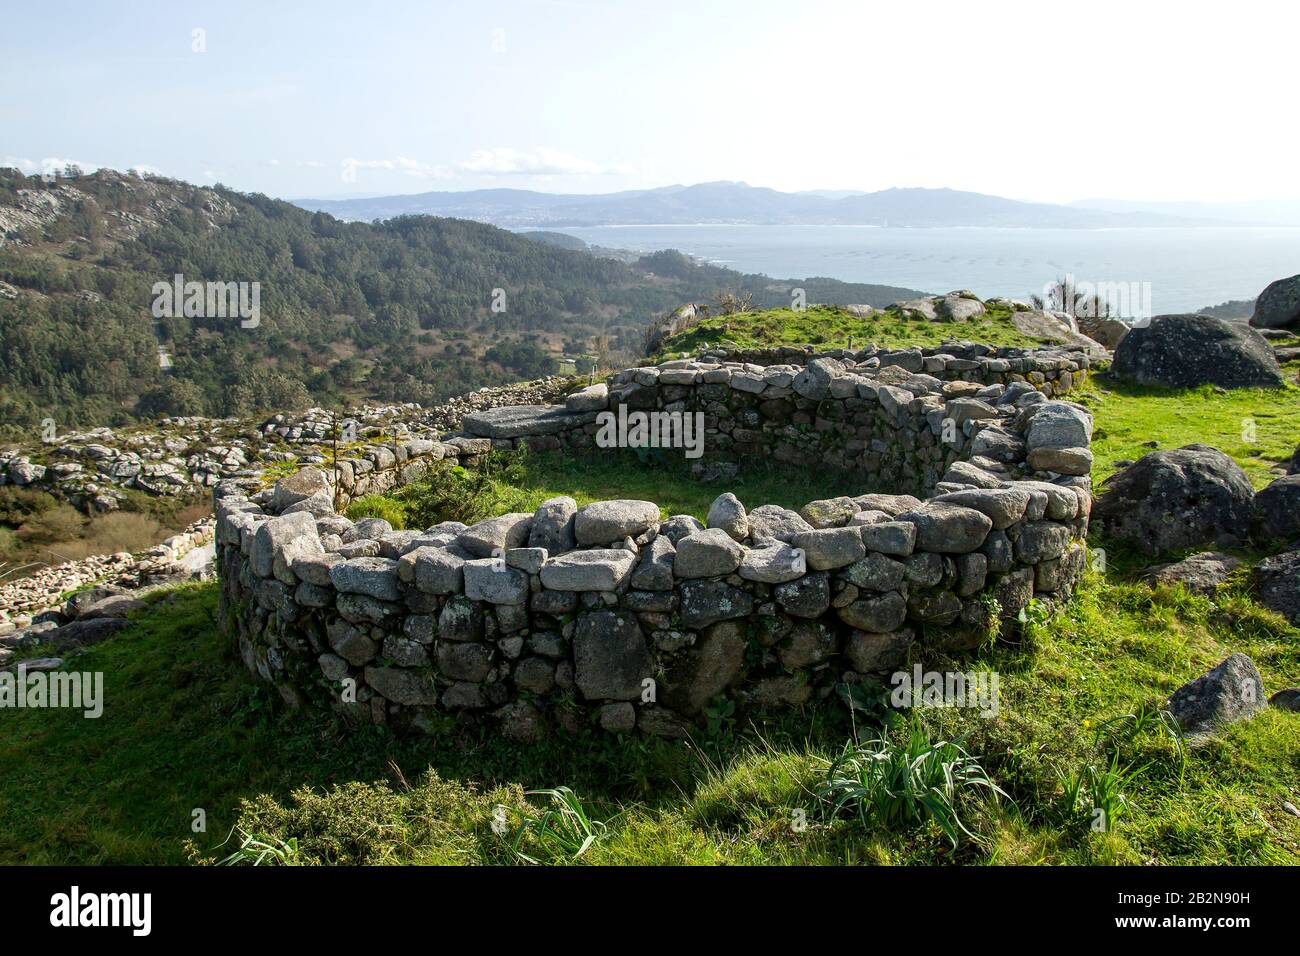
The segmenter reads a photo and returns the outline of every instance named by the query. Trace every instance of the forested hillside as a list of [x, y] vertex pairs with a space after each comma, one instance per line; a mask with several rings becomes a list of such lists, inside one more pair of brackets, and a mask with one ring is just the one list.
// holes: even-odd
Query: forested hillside
[[[707, 301], [726, 291], [752, 297], [755, 306], [789, 304], [791, 284], [803, 284], [810, 301], [863, 302], [880, 305], [916, 294], [913, 290], [818, 280], [775, 280], [698, 264], [676, 252], [662, 252], [628, 263], [556, 246], [471, 221], [414, 216], [377, 224], [347, 223], [267, 197], [103, 170], [86, 176], [73, 168], [48, 181], [4, 168], [0, 177], [0, 437], [27, 437], [47, 417], [63, 428], [121, 424], [135, 417], [183, 414], [227, 415], [363, 400], [430, 402], [483, 385], [554, 372], [563, 356], [580, 361], [635, 354], [648, 321], [685, 301]], [[249, 329], [236, 318], [153, 318], [153, 286], [179, 273], [186, 281], [259, 282], [260, 321]], [[174, 362], [170, 370], [159, 368], [159, 345]]]

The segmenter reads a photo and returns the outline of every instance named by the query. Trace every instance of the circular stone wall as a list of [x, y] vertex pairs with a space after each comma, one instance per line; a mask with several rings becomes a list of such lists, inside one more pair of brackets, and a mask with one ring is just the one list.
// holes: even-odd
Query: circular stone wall
[[[223, 621], [251, 672], [274, 685], [289, 705], [323, 704], [359, 719], [436, 733], [450, 718], [494, 720], [512, 740], [593, 723], [607, 730], [681, 736], [719, 696], [758, 709], [799, 706], [830, 695], [836, 684], [892, 671], [927, 652], [972, 647], [1032, 600], [1064, 601], [1084, 568], [1088, 516], [1091, 419], [1081, 408], [1046, 396], [1087, 371], [1087, 357], [1058, 352], [1003, 355], [987, 349], [984, 362], [925, 352], [811, 358], [804, 366], [682, 361], [627, 371], [570, 397], [565, 406], [500, 409], [465, 419], [468, 434], [387, 446], [391, 469], [349, 469], [327, 475], [309, 468], [250, 498], [233, 482], [215, 489]], [[571, 498], [552, 499], [533, 512], [396, 533], [374, 518], [354, 523], [332, 511], [335, 494], [366, 493], [365, 476], [475, 462], [490, 447], [588, 448], [601, 446], [602, 428], [636, 410], [704, 415], [702, 460], [742, 467], [750, 455], [802, 464], [817, 459], [864, 474], [864, 494], [809, 503], [797, 512], [720, 495], [706, 527], [690, 516], [662, 517], [653, 502], [621, 500], [576, 507]], [[881, 483], [915, 488], [919, 495], [880, 492]]]

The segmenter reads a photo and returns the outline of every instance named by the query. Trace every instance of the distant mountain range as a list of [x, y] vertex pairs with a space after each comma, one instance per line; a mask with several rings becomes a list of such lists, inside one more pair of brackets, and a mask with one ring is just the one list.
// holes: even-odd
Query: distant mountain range
[[[235, 415], [374, 402], [417, 401], [429, 407], [471, 389], [555, 373], [564, 366], [623, 365], [641, 360], [647, 326], [685, 302], [711, 302], [726, 293], [762, 308], [791, 305], [793, 288], [803, 288], [808, 302], [883, 305], [924, 294], [916, 289], [814, 277], [782, 279], [733, 271], [670, 251], [609, 254], [572, 236], [541, 232], [532, 237], [464, 219], [416, 216], [378, 224], [348, 223], [264, 196], [106, 170], [45, 178], [0, 167], [0, 441], [29, 439], [51, 417], [61, 430], [172, 415]], [[214, 288], [246, 282], [258, 290], [258, 319], [249, 326], [213, 304]], [[179, 272], [186, 283], [186, 304], [163, 305], [155, 284], [167, 286]], [[206, 305], [189, 303], [190, 284], [206, 283]]]
[[678, 185], [604, 194], [556, 194], [514, 189], [490, 189], [334, 200], [316, 199], [292, 200], [296, 205], [351, 221], [387, 220], [402, 215], [426, 215], [470, 219], [510, 228], [537, 228], [578, 226], [716, 223], [778, 225], [871, 225], [901, 227], [974, 226], [996, 227], [1093, 228], [1223, 225], [1223, 217], [1173, 210], [1098, 208], [1023, 202], [984, 194], [946, 189], [899, 188], [856, 194], [834, 191], [787, 192], [724, 181], [687, 186]]

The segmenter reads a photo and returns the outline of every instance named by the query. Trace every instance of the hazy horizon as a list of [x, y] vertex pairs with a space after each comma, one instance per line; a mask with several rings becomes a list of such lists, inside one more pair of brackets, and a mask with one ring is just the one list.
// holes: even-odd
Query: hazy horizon
[[36, 172], [49, 162], [152, 170], [173, 178], [281, 197], [330, 199], [511, 187], [558, 193], [601, 193], [727, 180], [791, 192], [943, 187], [1047, 204], [1094, 200], [1157, 202], [1286, 201], [1297, 194], [1292, 168], [1300, 131], [1277, 119], [1283, 92], [1291, 87], [1290, 49], [1300, 11], [1247, 0], [1229, 18], [1182, 15], [1106, 0], [1078, 13], [1015, 1], [990, 11], [950, 2], [910, 10], [815, 0], [795, 8], [772, 2], [694, 4], [670, 0], [649, 10], [634, 4], [543, 0], [499, 0], [469, 7], [408, 2], [359, 7], [353, 4], [149, 3], [11, 9], [0, 45], [0, 80], [9, 94], [0, 108], [0, 163]]

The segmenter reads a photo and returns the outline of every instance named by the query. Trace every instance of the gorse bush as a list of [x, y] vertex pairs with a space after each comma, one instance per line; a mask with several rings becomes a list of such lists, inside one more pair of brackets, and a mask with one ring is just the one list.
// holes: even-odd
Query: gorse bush
[[957, 743], [946, 740], [932, 742], [928, 730], [917, 716], [911, 717], [903, 731], [905, 736], [900, 743], [884, 733], [859, 743], [848, 742], [841, 753], [831, 761], [817, 794], [831, 804], [834, 814], [849, 810], [865, 825], [886, 828], [910, 828], [929, 820], [937, 824], [955, 848], [962, 833], [973, 836], [960, 819], [959, 804], [963, 798], [974, 796], [997, 798], [1006, 794], [992, 782], [984, 768]]
[[492, 825], [503, 805], [509, 813], [520, 813], [524, 807], [522, 790], [514, 786], [485, 792], [442, 778], [431, 769], [410, 785], [395, 787], [383, 782], [349, 781], [321, 791], [306, 787], [295, 788], [286, 804], [264, 794], [242, 802], [235, 832], [240, 835], [240, 847], [224, 858], [191, 843], [190, 856], [203, 863], [241, 864], [266, 863], [373, 865], [403, 861], [428, 864], [513, 862], [509, 829], [498, 833]]
[[533, 510], [539, 502], [533, 502], [528, 492], [516, 487], [524, 482], [527, 452], [521, 449], [514, 451], [489, 453], [478, 468], [468, 469], [460, 466], [435, 470], [420, 481], [397, 491], [391, 499], [400, 504], [410, 527], [426, 528], [443, 521], [459, 521], [470, 524], [488, 517], [517, 510]]

